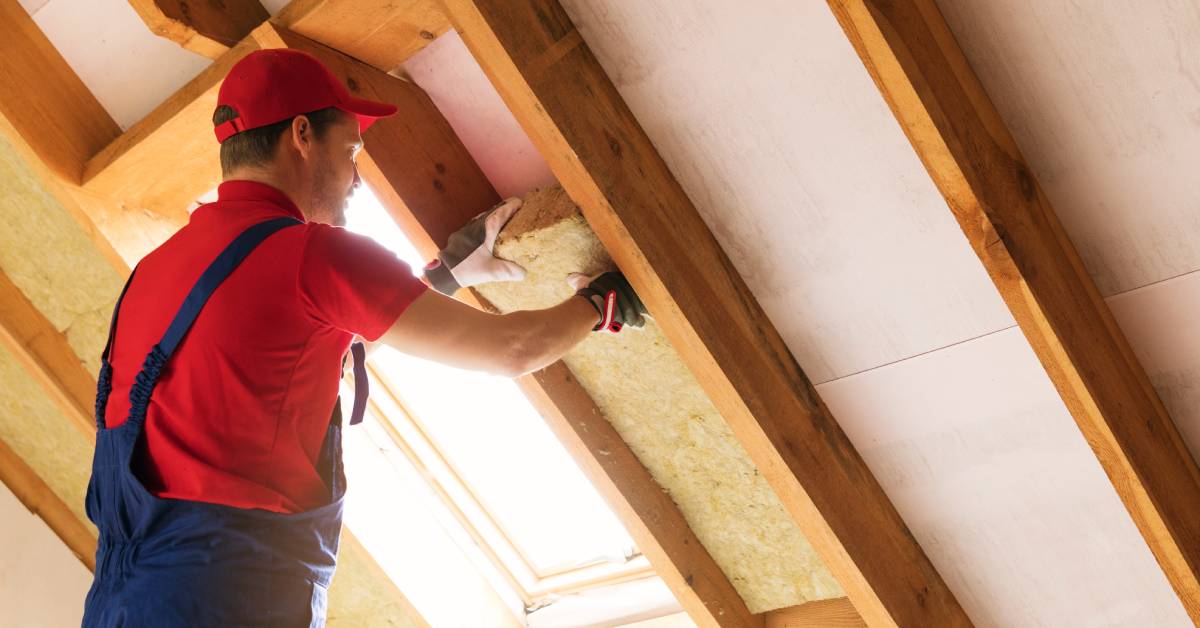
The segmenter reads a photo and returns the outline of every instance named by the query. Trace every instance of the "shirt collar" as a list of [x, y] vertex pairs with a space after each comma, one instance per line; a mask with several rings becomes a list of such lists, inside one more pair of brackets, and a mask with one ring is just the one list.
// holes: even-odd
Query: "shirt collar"
[[302, 221], [307, 221], [304, 215], [291, 199], [284, 193], [273, 186], [260, 182], [245, 180], [232, 180], [221, 183], [218, 187], [218, 202], [239, 201], [245, 202], [247, 201], [264, 203], [275, 207]]

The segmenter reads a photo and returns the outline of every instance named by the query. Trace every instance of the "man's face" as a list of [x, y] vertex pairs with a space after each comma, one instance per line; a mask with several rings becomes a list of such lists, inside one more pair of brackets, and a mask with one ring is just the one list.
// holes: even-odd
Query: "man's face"
[[343, 227], [346, 222], [345, 214], [351, 196], [360, 183], [355, 161], [362, 144], [358, 122], [354, 116], [347, 114], [339, 117], [336, 122], [328, 127], [322, 137], [316, 140], [314, 159], [309, 163], [313, 169], [311, 174], [312, 188], [310, 192], [309, 220]]

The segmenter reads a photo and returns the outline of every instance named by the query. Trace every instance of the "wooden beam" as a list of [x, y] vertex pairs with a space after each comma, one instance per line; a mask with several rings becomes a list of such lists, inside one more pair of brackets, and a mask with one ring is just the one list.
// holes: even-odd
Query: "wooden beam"
[[29, 511], [41, 518], [48, 526], [89, 570], [94, 571], [97, 539], [90, 530], [45, 483], [4, 441], [0, 439], [0, 480], [10, 489]]
[[187, 207], [200, 196], [217, 186], [221, 179], [218, 144], [213, 133], [212, 115], [215, 110], [220, 84], [232, 66], [247, 54], [259, 48], [255, 40], [249, 36], [228, 51], [202, 72], [88, 161], [83, 176], [83, 186], [90, 192], [119, 201], [126, 211], [148, 211], [166, 217], [181, 226], [187, 222]]
[[932, 0], [829, 0], [829, 4], [1021, 328], [1194, 622], [1200, 622], [1200, 471], [1087, 272], [1049, 202]]
[[53, 326], [11, 281], [6, 273], [0, 270], [0, 342], [41, 386], [47, 395], [80, 432], [93, 439], [96, 428], [93, 415], [96, 380], [84, 366], [61, 332]]
[[392, 71], [451, 27], [449, 21], [437, 0], [292, 0], [273, 21], [290, 31], [327, 46], [384, 71]]
[[809, 381], [561, 7], [555, 0], [514, 3], [497, 0], [447, 0], [449, 15], [472, 52], [616, 262], [636, 288], [666, 334], [864, 619], [872, 626], [965, 626], [971, 623]]
[[620, 520], [635, 542], [694, 622], [700, 626], [763, 626], [763, 616], [751, 614], [740, 596], [696, 536], [676, 505], [643, 465], [562, 362], [557, 362], [545, 369], [517, 379], [518, 385]]
[[164, 236], [163, 220], [140, 212], [126, 211], [110, 199], [81, 189], [79, 185], [87, 160], [120, 135], [120, 129], [32, 20], [14, 0], [0, 0], [0, 129], [53, 196], [69, 211], [98, 249], [115, 267], [127, 270], [130, 259], [136, 260], [150, 248], [147, 244]]
[[87, 88], [16, 0], [0, 0], [0, 113], [28, 142], [33, 151], [53, 172], [70, 182], [79, 183], [86, 160], [120, 134], [120, 128]]
[[847, 598], [837, 598], [835, 599], [814, 601], [791, 607], [776, 610], [766, 613], [765, 628], [864, 628], [866, 624]]
[[212, 59], [217, 59], [251, 32], [257, 26], [271, 17], [259, 0], [129, 0], [129, 3], [154, 34], [173, 41], [186, 49]]
[[[753, 615], [687, 524], [682, 514], [604, 417], [564, 364], [558, 362], [543, 371], [517, 379], [519, 385], [621, 520], [638, 545], [696, 623], [703, 626], [762, 626], [763, 617]], [[269, 26], [254, 32], [262, 46], [288, 45], [318, 56], [359, 95], [396, 104], [401, 110], [397, 116], [377, 122], [367, 133], [360, 165], [365, 180], [423, 255], [431, 259], [452, 232], [500, 198], [430, 99], [418, 87], [281, 28]], [[489, 307], [483, 299], [465, 290], [462, 298], [481, 307]]]

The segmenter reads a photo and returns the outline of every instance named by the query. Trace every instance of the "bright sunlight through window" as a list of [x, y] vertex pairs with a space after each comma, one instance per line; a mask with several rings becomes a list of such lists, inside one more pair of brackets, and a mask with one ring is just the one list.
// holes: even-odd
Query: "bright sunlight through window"
[[[653, 577], [653, 572], [627, 533], [512, 380], [451, 368], [380, 347], [372, 357], [372, 414], [395, 444], [386, 446], [377, 436], [374, 444], [393, 461], [404, 460], [414, 468], [403, 473], [421, 475], [463, 530], [455, 531], [460, 545], [471, 545], [476, 559], [492, 563], [481, 571], [494, 583], [508, 588], [529, 610], [553, 601], [557, 595], [580, 591], [590, 586]], [[351, 202], [347, 228], [375, 239], [419, 271], [424, 262], [369, 189], [361, 188]], [[368, 499], [382, 498], [376, 487]], [[383, 557], [379, 558], [385, 569], [391, 570]]]

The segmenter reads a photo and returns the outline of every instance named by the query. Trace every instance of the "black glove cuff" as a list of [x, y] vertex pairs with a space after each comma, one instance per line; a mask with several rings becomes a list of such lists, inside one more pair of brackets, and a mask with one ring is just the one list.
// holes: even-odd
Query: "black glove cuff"
[[593, 297], [598, 295], [595, 291], [587, 287], [576, 291], [576, 296], [584, 298], [596, 311], [598, 316], [598, 322], [593, 326], [592, 331], [599, 331], [603, 325], [604, 319], [604, 314], [601, 304], [597, 303]]
[[457, 291], [461, 287], [451, 272], [450, 267], [440, 259], [440, 254], [438, 259], [436, 259], [425, 267], [424, 272], [425, 276], [429, 281], [431, 286], [438, 292], [448, 296], [453, 296]]

